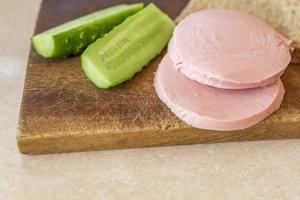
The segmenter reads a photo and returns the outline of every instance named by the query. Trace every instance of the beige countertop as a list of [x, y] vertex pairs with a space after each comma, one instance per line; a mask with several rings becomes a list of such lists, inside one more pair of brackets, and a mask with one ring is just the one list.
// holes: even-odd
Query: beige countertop
[[21, 155], [18, 151], [16, 145], [16, 129], [29, 46], [39, 6], [40, 0], [0, 0], [0, 95], [0, 200], [22, 200], [87, 199], [91, 200], [96, 199], [207, 199], [230, 199], [295, 200], [300, 200], [300, 140], [265, 141], [199, 145], [121, 150], [34, 156]]

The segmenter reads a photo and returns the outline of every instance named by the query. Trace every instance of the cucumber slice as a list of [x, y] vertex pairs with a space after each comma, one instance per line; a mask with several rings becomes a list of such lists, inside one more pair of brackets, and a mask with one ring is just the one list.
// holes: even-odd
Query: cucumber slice
[[142, 70], [142, 68], [146, 65], [163, 50], [171, 36], [175, 25], [173, 21], [153, 4], [152, 3], [136, 14], [129, 17], [121, 24], [117, 26], [110, 32], [92, 44], [88, 46], [81, 56], [81, 63], [83, 70], [88, 78], [90, 80], [97, 86], [101, 88], [110, 88], [132, 78], [134, 74]]
[[129, 16], [134, 14], [139, 11], [144, 7], [142, 3], [127, 5], [126, 4], [113, 7], [98, 11], [85, 16], [81, 17], [58, 26], [41, 33], [33, 37], [32, 40], [33, 45], [37, 52], [42, 56], [46, 58], [64, 57], [68, 56], [72, 54], [77, 54], [82, 52], [86, 47], [97, 39], [110, 31], [117, 25], [121, 23]]

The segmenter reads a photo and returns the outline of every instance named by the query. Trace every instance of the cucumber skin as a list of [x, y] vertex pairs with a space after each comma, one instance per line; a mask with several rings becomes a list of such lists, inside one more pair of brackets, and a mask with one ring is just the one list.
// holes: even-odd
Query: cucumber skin
[[[122, 83], [127, 80], [130, 80], [135, 74], [143, 69], [143, 67], [150, 63], [150, 61], [158, 55], [163, 51], [172, 35], [175, 25], [175, 23], [165, 14], [161, 11], [152, 3], [145, 8], [141, 11], [129, 17], [121, 24], [115, 27], [111, 32], [107, 34], [102, 38], [100, 38], [95, 42], [88, 46], [81, 56], [81, 64], [82, 68], [88, 79], [94, 83], [98, 87], [103, 89], [107, 89], [115, 86]], [[101, 51], [101, 46], [110, 41], [115, 37], [116, 37], [124, 31], [126, 31], [126, 26], [133, 22], [138, 20], [138, 16], [142, 14], [147, 8], [148, 10], [152, 9], [156, 16], [160, 16], [159, 23], [156, 28], [160, 30], [157, 34], [161, 34], [150, 39], [146, 44], [146, 50], [140, 46], [140, 49], [134, 49], [137, 53], [133, 56], [137, 58], [132, 63], [131, 70], [130, 68], [125, 70], [123, 69], [111, 74], [108, 72], [107, 68], [115, 69], [115, 66], [102, 66], [101, 63], [97, 63], [99, 60], [99, 56], [97, 52]], [[118, 79], [114, 77], [122, 76], [122, 78]], [[127, 37], [122, 38], [126, 40]], [[139, 38], [143, 40], [145, 38]], [[150, 22], [151, 18], [148, 19]], [[130, 34], [128, 37], [130, 38]], [[120, 40], [122, 43], [122, 39]]]
[[[32, 38], [32, 43], [38, 54], [45, 58], [62, 58], [66, 57], [70, 55], [75, 55], [81, 53], [87, 46], [95, 41], [100, 37], [102, 37], [116, 26], [123, 22], [127, 17], [139, 11], [143, 8], [143, 4], [135, 4], [129, 5], [125, 8], [120, 10], [120, 12], [102, 18], [95, 21], [91, 23], [85, 24], [67, 31], [58, 33], [53, 35], [42, 35], [43, 33], [38, 34]], [[43, 46], [44, 45], [53, 47], [50, 52], [44, 51]], [[122, 6], [115, 6], [116, 10], [117, 8]], [[110, 7], [109, 9], [114, 9], [114, 7]], [[106, 8], [102, 11], [108, 10]], [[69, 21], [71, 22], [75, 20]]]

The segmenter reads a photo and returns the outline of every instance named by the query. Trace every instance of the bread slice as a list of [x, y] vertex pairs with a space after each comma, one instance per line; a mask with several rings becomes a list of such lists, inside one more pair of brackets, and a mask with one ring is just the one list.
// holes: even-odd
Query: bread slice
[[242, 11], [258, 17], [262, 19], [266, 22], [271, 25], [279, 32], [292, 41], [292, 46], [296, 49], [293, 53], [293, 62], [300, 62], [300, 0], [236, 0], [190, 0], [186, 7], [183, 10], [180, 15], [176, 18], [176, 22], [178, 22], [188, 15], [194, 12], [202, 9], [211, 8], [220, 8], [236, 10]]

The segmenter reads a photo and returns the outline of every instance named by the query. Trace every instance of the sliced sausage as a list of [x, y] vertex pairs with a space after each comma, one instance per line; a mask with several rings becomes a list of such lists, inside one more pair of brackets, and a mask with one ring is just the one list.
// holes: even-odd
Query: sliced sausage
[[177, 70], [167, 54], [162, 61], [156, 73], [154, 84], [156, 92], [159, 97], [172, 111], [175, 115], [188, 124], [194, 127], [198, 128], [216, 130], [233, 130], [246, 128], [255, 124], [263, 120], [279, 108], [284, 95], [284, 88], [280, 78], [274, 83], [264, 87], [249, 89], [236, 90], [220, 89], [201, 84], [188, 78]]
[[194, 13], [188, 16], [182, 21], [178, 25], [175, 29], [172, 41], [168, 47], [170, 57], [176, 65], [173, 65], [190, 78], [204, 84], [220, 88], [231, 89], [253, 88], [267, 85], [277, 80], [283, 73], [291, 60], [290, 45], [290, 41], [277, 32], [270, 26], [261, 20], [255, 17], [242, 12], [216, 9], [210, 9]]

